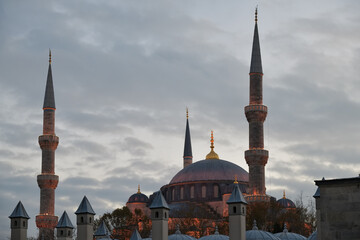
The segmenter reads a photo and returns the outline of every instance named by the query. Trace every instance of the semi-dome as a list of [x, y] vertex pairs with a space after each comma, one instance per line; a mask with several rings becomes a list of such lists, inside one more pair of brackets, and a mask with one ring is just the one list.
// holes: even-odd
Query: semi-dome
[[254, 219], [254, 223], [253, 228], [254, 229], [246, 231], [246, 239], [249, 240], [279, 240], [281, 239], [277, 237], [272, 234], [272, 233], [264, 231], [258, 230], [257, 225], [256, 227], [256, 222]]
[[281, 207], [286, 208], [296, 208], [296, 207], [293, 201], [287, 198], [286, 199], [285, 192], [284, 190], [283, 196], [284, 197], [278, 200], [277, 201], [277, 202]]
[[237, 165], [228, 161], [219, 159], [205, 159], [191, 164], [184, 168], [175, 175], [170, 182], [170, 184], [190, 182], [201, 181], [215, 181], [228, 180], [233, 181], [236, 175], [239, 182], [248, 182], [249, 177], [247, 172], [244, 169]]
[[138, 192], [130, 196], [127, 203], [147, 203], [149, 202], [149, 198], [144, 194], [140, 192], [140, 184], [138, 187]]
[[299, 234], [288, 232], [286, 225], [287, 224], [284, 224], [284, 228], [283, 232], [274, 234], [274, 235], [282, 240], [306, 240], [307, 238]]

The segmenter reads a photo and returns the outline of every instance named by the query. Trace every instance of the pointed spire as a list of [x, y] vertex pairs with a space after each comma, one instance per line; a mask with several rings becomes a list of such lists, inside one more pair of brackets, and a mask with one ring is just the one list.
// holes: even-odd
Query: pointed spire
[[234, 178], [234, 184], [238, 184], [237, 177], [237, 175], [235, 175]]
[[262, 66], [261, 56], [259, 39], [258, 28], [257, 23], [258, 19], [257, 15], [258, 16], [257, 8], [256, 7], [255, 14], [255, 26], [253, 40], [252, 54], [251, 61], [250, 69], [250, 73], [263, 73]]
[[215, 153], [213, 149], [214, 149], [214, 142], [213, 131], [211, 131], [211, 138], [210, 143], [211, 141], [211, 147], [210, 145], [211, 150], [209, 154], [207, 154], [206, 159], [219, 159], [219, 157], [217, 153]]
[[138, 189], [137, 194], [141, 194], [140, 188], [140, 184], [138, 184]]
[[51, 62], [51, 51], [49, 48], [49, 65], [47, 79], [45, 92], [43, 108], [44, 109], [50, 108], [51, 109], [56, 109], [55, 104], [54, 92], [52, 75]]
[[25, 218], [30, 219], [30, 218], [27, 213], [21, 201], [19, 201], [12, 213], [9, 217], [10, 218]]
[[141, 240], [142, 239], [137, 229], [135, 229], [132, 234], [130, 240]]
[[95, 213], [89, 201], [85, 195], [79, 206], [76, 212], [74, 213], [76, 214], [80, 214], [87, 213], [95, 215]]
[[183, 158], [191, 159], [191, 161], [193, 157], [192, 152], [191, 139], [190, 134], [189, 123], [188, 116], [189, 118], [188, 109], [187, 107], [186, 112], [186, 118], [187, 116], [186, 125], [185, 139], [184, 150], [184, 154]]
[[151, 209], [159, 208], [163, 208], [170, 209], [164, 197], [161, 192], [162, 191], [159, 191], [155, 193], [155, 196], [150, 206], [148, 207]]
[[56, 227], [57, 228], [71, 228], [73, 229], [74, 227], [69, 218], [68, 214], [64, 211]]

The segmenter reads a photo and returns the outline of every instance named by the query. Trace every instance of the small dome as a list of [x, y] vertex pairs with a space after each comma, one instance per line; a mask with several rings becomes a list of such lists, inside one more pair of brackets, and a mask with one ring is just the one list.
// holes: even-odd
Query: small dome
[[281, 207], [286, 208], [296, 208], [296, 207], [293, 201], [289, 199], [287, 199], [285, 195], [285, 191], [284, 190], [283, 198], [282, 198], [278, 200], [277, 201], [277, 202]]
[[176, 226], [177, 229], [175, 233], [176, 234], [173, 234], [169, 236], [168, 235], [168, 240], [196, 240], [196, 238], [183, 234], [181, 234], [179, 227], [179, 225]]
[[253, 228], [254, 229], [246, 231], [246, 239], [249, 240], [279, 240], [281, 239], [277, 237], [272, 234], [272, 233], [264, 231], [258, 230], [257, 225], [256, 227], [256, 222], [254, 219], [254, 223]]
[[229, 236], [219, 234], [217, 225], [216, 228], [216, 229], [214, 234], [212, 235], [205, 236], [198, 239], [199, 240], [229, 240]]
[[198, 161], [184, 168], [175, 175], [170, 182], [170, 184], [190, 182], [199, 181], [223, 180], [232, 181], [234, 180], [234, 176], [237, 176], [239, 182], [248, 182], [249, 176], [245, 170], [239, 166], [233, 163], [224, 160], [218, 159], [207, 159], [205, 160]]
[[274, 234], [276, 236], [282, 240], [306, 240], [307, 238], [299, 234], [293, 233], [288, 232], [287, 227], [286, 229], [286, 224], [284, 224], [284, 228], [283, 232]]
[[317, 231], [314, 232], [309, 236], [308, 240], [317, 240]]
[[146, 195], [141, 193], [140, 190], [140, 185], [138, 185], [138, 192], [130, 196], [127, 203], [147, 203], [149, 202], [149, 198]]

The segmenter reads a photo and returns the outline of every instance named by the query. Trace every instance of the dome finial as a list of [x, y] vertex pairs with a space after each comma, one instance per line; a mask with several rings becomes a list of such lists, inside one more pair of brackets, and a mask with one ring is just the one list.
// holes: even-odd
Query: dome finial
[[287, 224], [285, 222], [284, 224], [284, 228], [283, 232], [287, 233], [288, 232], [287, 228]]
[[257, 224], [255, 219], [253, 222], [253, 226], [252, 230], [258, 230]]
[[218, 229], [218, 225], [215, 226], [215, 231], [214, 235], [219, 235]]
[[284, 191], [283, 189], [283, 199], [286, 199], [285, 189]]
[[207, 154], [206, 159], [219, 159], [219, 158], [218, 154], [215, 153], [213, 149], [214, 149], [214, 144], [213, 129], [211, 132], [211, 138], [210, 143], [211, 141], [211, 147], [210, 145], [211, 150], [209, 154]]
[[49, 47], [49, 63], [50, 65], [52, 60], [51, 59], [51, 49]]
[[178, 223], [176, 226], [176, 230], [175, 234], [181, 234], [180, 227], [180, 226]]
[[186, 107], [186, 117], [188, 120], [189, 116], [188, 107]]
[[140, 194], [141, 193], [140, 188], [140, 184], [138, 184], [138, 189], [137, 193]]
[[237, 177], [237, 175], [235, 175], [234, 178], [234, 184], [238, 184]]

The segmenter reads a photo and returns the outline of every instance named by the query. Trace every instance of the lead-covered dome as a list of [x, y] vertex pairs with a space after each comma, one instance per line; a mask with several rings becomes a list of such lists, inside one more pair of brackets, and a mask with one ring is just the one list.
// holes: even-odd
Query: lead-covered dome
[[134, 194], [130, 196], [127, 203], [148, 203], [149, 201], [149, 199], [145, 194], [141, 193], [140, 189], [140, 185], [138, 185], [138, 189], [137, 193]]
[[296, 207], [293, 201], [287, 198], [286, 197], [285, 192], [284, 190], [283, 197], [284, 198], [280, 198], [282, 199], [277, 200], [277, 202], [281, 207], [286, 208], [296, 208]]
[[170, 182], [170, 184], [190, 182], [201, 181], [227, 180], [233, 181], [236, 175], [239, 182], [248, 182], [249, 177], [248, 174], [244, 169], [237, 165], [228, 161], [219, 159], [205, 159], [207, 160], [202, 160], [194, 163], [184, 168], [175, 175]]
[[246, 231], [246, 239], [249, 240], [279, 240], [281, 239], [277, 237], [272, 234], [272, 233], [264, 231], [258, 230], [257, 225], [256, 227], [256, 222], [254, 219], [253, 228], [254, 229]]
[[216, 229], [214, 234], [212, 235], [204, 236], [198, 239], [199, 240], [229, 240], [229, 236], [219, 234], [218, 229], [218, 228], [216, 225]]
[[307, 238], [299, 234], [288, 232], [286, 225], [287, 224], [284, 224], [284, 228], [283, 232], [274, 234], [274, 235], [282, 240], [306, 240]]

